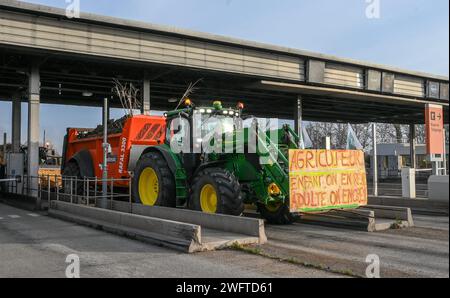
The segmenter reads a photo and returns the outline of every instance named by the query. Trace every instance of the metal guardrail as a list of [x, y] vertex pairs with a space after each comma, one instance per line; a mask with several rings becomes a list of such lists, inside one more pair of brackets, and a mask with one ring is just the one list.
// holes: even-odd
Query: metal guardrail
[[[6, 194], [16, 195], [33, 198], [37, 199], [38, 208], [40, 208], [43, 201], [47, 201], [49, 207], [52, 200], [68, 202], [75, 204], [91, 205], [98, 206], [99, 200], [105, 200], [110, 202], [112, 209], [112, 202], [117, 201], [125, 201], [131, 204], [133, 203], [131, 191], [131, 178], [122, 179], [108, 178], [106, 181], [108, 185], [106, 195], [103, 192], [102, 186], [103, 180], [98, 178], [84, 178], [56, 175], [42, 175], [40, 176], [26, 176], [10, 177], [0, 180], [1, 191]], [[126, 187], [119, 187], [118, 184], [125, 185], [129, 185]]]

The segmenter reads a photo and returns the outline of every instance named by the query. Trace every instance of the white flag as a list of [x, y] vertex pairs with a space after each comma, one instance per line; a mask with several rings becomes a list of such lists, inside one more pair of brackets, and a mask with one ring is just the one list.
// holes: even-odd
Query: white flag
[[300, 144], [299, 149], [305, 150], [303, 149], [309, 149], [313, 148], [313, 144], [306, 129], [306, 125], [302, 125], [302, 134], [299, 136], [300, 140]]
[[309, 135], [307, 131], [306, 126], [303, 126], [302, 133], [303, 131], [303, 146], [305, 147], [301, 149], [312, 149], [314, 147]]
[[359, 141], [355, 132], [350, 124], [348, 124], [347, 146], [347, 150], [361, 150], [365, 149], [363, 147]]

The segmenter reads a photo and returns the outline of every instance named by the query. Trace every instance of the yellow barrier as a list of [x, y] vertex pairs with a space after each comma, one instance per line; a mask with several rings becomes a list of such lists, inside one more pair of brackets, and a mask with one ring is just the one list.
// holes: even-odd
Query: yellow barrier
[[40, 182], [42, 187], [47, 187], [49, 179], [50, 179], [50, 187], [53, 188], [62, 186], [62, 181], [57, 178], [61, 176], [61, 170], [58, 168], [40, 168], [39, 171]]

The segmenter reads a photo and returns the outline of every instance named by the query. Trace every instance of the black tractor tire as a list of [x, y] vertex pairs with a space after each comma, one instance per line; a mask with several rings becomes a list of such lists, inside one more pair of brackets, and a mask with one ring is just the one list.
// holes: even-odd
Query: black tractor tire
[[258, 208], [259, 212], [263, 218], [267, 220], [268, 223], [274, 225], [288, 225], [293, 224], [296, 220], [296, 216], [295, 216], [291, 213], [289, 208], [287, 204], [280, 205], [278, 209], [274, 210], [270, 210], [263, 204], [258, 204]]
[[245, 208], [243, 199], [241, 186], [237, 178], [233, 174], [226, 170], [219, 168], [211, 168], [200, 171], [193, 180], [190, 200], [189, 204], [190, 208], [197, 211], [208, 212], [202, 209], [201, 198], [200, 200], [201, 193], [205, 186], [209, 185], [214, 188], [217, 198], [217, 207], [215, 211], [209, 210], [209, 213], [222, 214], [226, 215], [239, 216], [243, 214]]
[[[63, 192], [66, 196], [71, 194], [76, 197], [79, 196], [84, 196], [84, 187], [82, 179], [81, 172], [80, 168], [77, 162], [71, 161], [65, 167], [62, 174], [63, 179]], [[70, 192], [72, 188], [72, 193]]]
[[166, 161], [162, 155], [156, 152], [152, 152], [143, 155], [138, 162], [134, 174], [132, 185], [132, 194], [135, 202], [145, 205], [145, 200], [141, 199], [139, 187], [141, 176], [146, 169], [152, 169], [156, 173], [158, 184], [157, 199], [153, 206], [171, 207], [172, 208], [176, 207], [176, 186], [174, 177]]

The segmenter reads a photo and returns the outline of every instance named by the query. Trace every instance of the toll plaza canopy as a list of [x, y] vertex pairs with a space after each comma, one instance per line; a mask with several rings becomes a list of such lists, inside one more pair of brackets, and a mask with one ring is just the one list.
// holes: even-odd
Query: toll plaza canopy
[[[39, 82], [39, 102], [66, 105], [101, 106], [103, 98], [112, 96], [113, 78], [133, 83], [141, 88], [146, 109], [169, 110], [175, 107], [168, 99], [180, 98], [189, 83], [202, 79], [192, 100], [202, 103], [220, 99], [226, 104], [234, 105], [239, 101], [245, 102], [247, 112], [256, 116], [293, 119], [301, 97], [303, 119], [312, 121], [375, 122], [414, 124], [424, 123], [425, 104], [431, 103], [444, 106], [445, 122], [448, 123], [449, 84], [448, 77], [398, 69], [391, 67], [236, 39], [132, 21], [84, 13], [78, 18], [67, 18], [65, 10], [15, 1], [2, 0], [0, 4], [0, 100], [9, 100], [15, 97], [28, 102], [32, 92], [30, 74], [38, 74]], [[119, 99], [113, 99], [113, 105], [120, 108]]]

